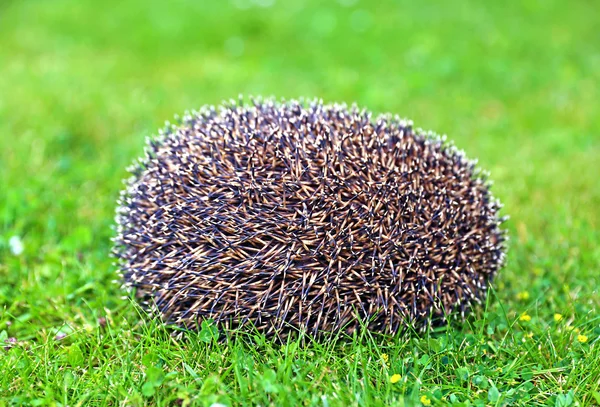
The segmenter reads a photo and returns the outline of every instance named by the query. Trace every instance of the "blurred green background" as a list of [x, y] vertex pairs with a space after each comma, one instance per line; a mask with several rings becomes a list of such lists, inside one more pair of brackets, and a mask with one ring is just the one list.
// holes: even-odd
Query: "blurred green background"
[[[127, 165], [142, 153], [144, 140], [176, 114], [244, 94], [291, 98], [318, 97], [327, 102], [355, 102], [378, 113], [391, 112], [415, 120], [415, 126], [445, 134], [492, 174], [494, 194], [504, 203], [511, 237], [510, 260], [497, 281], [498, 297], [510, 317], [527, 310], [549, 321], [558, 309], [588, 329], [591, 343], [597, 336], [600, 276], [600, 29], [600, 5], [595, 1], [522, 1], [518, 2], [314, 0], [148, 1], [0, 0], [0, 309], [0, 332], [34, 343], [43, 343], [67, 323], [75, 331], [101, 314], [125, 306], [108, 256], [115, 203]], [[15, 235], [23, 243], [24, 253], [15, 256], [8, 240]], [[598, 374], [597, 370], [585, 371], [589, 393]]]

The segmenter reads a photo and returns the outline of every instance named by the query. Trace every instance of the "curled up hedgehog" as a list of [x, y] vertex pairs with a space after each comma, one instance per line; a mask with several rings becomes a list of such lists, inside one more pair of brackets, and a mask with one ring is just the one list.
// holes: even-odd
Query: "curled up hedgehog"
[[268, 336], [303, 330], [311, 335], [341, 331], [351, 333], [362, 326], [375, 332], [394, 333], [410, 327], [418, 329], [464, 314], [483, 299], [491, 281], [504, 262], [506, 233], [500, 228], [505, 219], [499, 216], [500, 203], [491, 195], [485, 175], [459, 151], [434, 134], [415, 130], [410, 122], [388, 114], [375, 118], [367, 111], [354, 106], [293, 101], [253, 100], [249, 106], [242, 101], [189, 113], [148, 142], [145, 157], [131, 168], [132, 175], [120, 197], [114, 252], [125, 283], [158, 310], [166, 322], [193, 329], [208, 318], [227, 331], [250, 324]]

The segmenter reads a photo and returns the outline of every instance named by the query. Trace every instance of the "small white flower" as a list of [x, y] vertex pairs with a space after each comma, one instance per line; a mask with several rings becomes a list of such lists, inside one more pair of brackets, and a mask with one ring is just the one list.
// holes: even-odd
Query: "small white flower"
[[24, 248], [23, 244], [19, 236], [12, 236], [9, 240], [9, 246], [11, 251], [13, 255], [18, 256], [23, 252]]

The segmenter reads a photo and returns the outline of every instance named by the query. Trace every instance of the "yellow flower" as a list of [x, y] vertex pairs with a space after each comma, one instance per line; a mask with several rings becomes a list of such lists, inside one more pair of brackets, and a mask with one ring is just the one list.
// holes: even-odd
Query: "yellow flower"
[[584, 343], [588, 341], [588, 337], [585, 335], [584, 335], [581, 334], [577, 336], [577, 340], [581, 343]]
[[391, 376], [390, 381], [393, 385], [401, 380], [401, 375], [399, 374], [395, 374]]
[[556, 322], [560, 322], [563, 318], [562, 314], [558, 313], [555, 313], [554, 316], [554, 321]]
[[531, 316], [526, 313], [528, 312], [524, 312], [520, 317], [519, 320], [524, 322], [528, 322], [531, 321]]
[[426, 395], [422, 395], [424, 396], [421, 396], [420, 401], [424, 406], [429, 406], [431, 405], [431, 401]]
[[534, 334], [532, 333], [534, 332], [530, 332], [526, 334], [527, 339], [528, 338], [532, 338]]
[[381, 355], [381, 359], [385, 362], [387, 363], [389, 359], [389, 358], [388, 354], [384, 353], [382, 354]]
[[530, 297], [530, 295], [528, 291], [524, 291], [517, 293], [517, 295], [516, 296], [518, 300], [524, 300], [524, 301], [529, 299]]

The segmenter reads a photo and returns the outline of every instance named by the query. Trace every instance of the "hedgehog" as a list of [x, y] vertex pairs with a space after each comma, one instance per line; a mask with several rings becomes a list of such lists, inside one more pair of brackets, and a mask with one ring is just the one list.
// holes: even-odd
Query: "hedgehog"
[[489, 177], [451, 143], [433, 133], [414, 128], [413, 123], [390, 114], [374, 116], [366, 109], [342, 104], [324, 104], [321, 100], [305, 101], [264, 99], [238, 100], [188, 113], [147, 141], [145, 156], [128, 169], [131, 175], [119, 199], [113, 253], [125, 286], [170, 324], [194, 331], [204, 321], [212, 321], [227, 332], [251, 326], [263, 335], [283, 337], [294, 331], [316, 336], [326, 333], [354, 333], [361, 329], [386, 334], [426, 328], [464, 317], [484, 299], [492, 281], [505, 262], [506, 239], [500, 202], [491, 195]]

